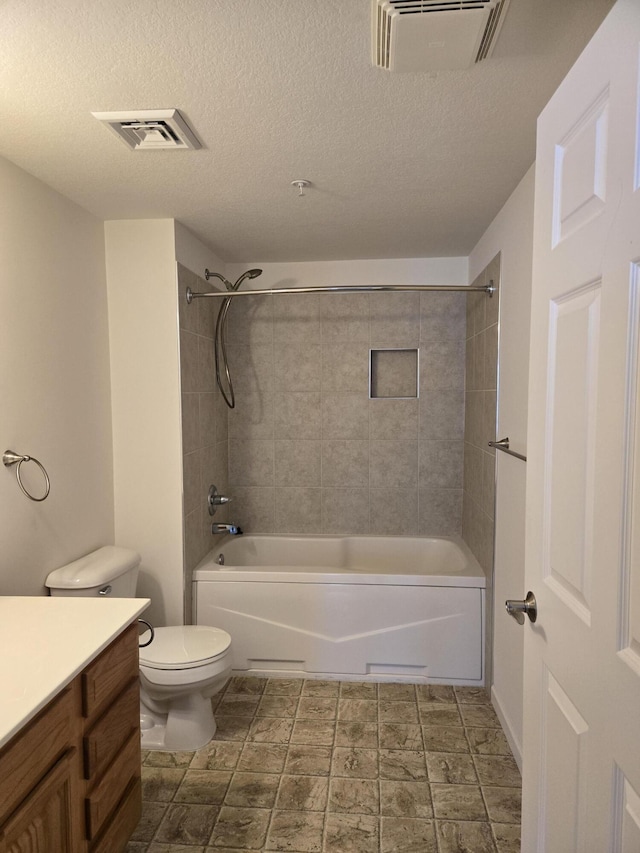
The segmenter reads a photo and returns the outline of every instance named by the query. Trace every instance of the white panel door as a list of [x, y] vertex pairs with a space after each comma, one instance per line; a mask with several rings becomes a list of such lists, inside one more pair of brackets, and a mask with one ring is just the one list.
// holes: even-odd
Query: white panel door
[[640, 414], [638, 410], [640, 287], [640, 135], [639, 100], [640, 0], [620, 0], [539, 118], [536, 177], [527, 482], [526, 585], [537, 597], [538, 622], [525, 624], [523, 853], [592, 853], [640, 851]]

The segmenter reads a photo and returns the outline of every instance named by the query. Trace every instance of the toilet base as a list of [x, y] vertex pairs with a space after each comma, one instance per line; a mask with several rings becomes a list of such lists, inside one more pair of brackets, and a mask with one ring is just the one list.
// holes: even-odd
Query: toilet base
[[140, 706], [141, 748], [147, 750], [184, 751], [195, 751], [208, 743], [216, 732], [216, 725], [210, 698], [206, 698], [198, 693], [172, 699], [166, 713], [150, 708], [141, 700]]

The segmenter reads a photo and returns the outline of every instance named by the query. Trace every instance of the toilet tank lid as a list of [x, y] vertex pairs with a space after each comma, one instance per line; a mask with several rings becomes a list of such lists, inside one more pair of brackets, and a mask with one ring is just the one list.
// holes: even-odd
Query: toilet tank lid
[[141, 560], [140, 554], [132, 550], [115, 546], [105, 546], [51, 572], [47, 577], [45, 583], [48, 588], [61, 589], [83, 589], [101, 585], [109, 582], [138, 566]]

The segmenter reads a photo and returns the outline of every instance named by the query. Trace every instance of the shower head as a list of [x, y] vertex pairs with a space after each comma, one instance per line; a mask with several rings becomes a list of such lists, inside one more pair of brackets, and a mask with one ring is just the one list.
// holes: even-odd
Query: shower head
[[253, 279], [261, 275], [262, 273], [262, 269], [250, 269], [242, 274], [233, 285], [232, 285], [227, 289], [238, 290], [240, 285], [246, 278]]

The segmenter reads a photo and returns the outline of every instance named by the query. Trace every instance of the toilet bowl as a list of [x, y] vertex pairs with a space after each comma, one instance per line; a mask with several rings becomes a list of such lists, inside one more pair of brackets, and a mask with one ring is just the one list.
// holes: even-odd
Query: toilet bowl
[[[231, 636], [221, 629], [198, 626], [173, 626], [156, 628], [153, 643], [140, 649], [140, 682], [142, 747], [146, 749], [158, 749], [188, 751], [196, 749], [210, 741], [216, 730], [215, 718], [212, 712], [211, 699], [223, 686], [230, 674], [229, 650], [231, 643]], [[149, 631], [141, 636], [141, 644], [149, 640]]]
[[[193, 751], [209, 742], [216, 730], [215, 718], [212, 711], [211, 698], [223, 687], [231, 672], [230, 652], [231, 636], [223, 630], [206, 626], [171, 626], [156, 628], [151, 644], [143, 646], [150, 638], [149, 630], [141, 636], [140, 663], [140, 714], [143, 749]], [[50, 573], [45, 582], [52, 595], [118, 597], [135, 597], [140, 555], [133, 551], [113, 546], [106, 546]]]

